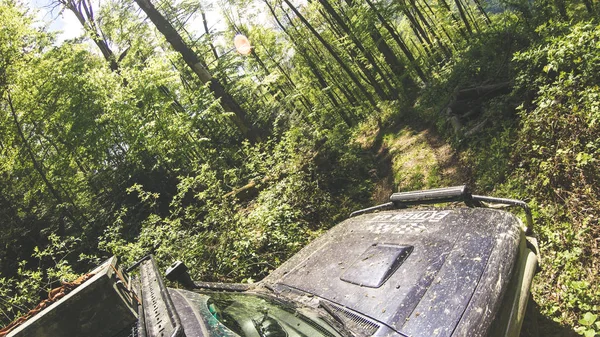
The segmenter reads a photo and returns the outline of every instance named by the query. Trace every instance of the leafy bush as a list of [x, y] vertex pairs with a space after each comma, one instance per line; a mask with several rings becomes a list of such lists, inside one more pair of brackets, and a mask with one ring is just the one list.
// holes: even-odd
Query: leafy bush
[[[455, 142], [456, 147], [462, 150], [462, 162], [470, 171], [472, 182], [478, 191], [495, 190], [495, 194], [528, 200], [534, 209], [542, 255], [542, 271], [534, 284], [534, 294], [541, 307], [543, 313], [564, 324], [575, 325], [584, 313], [597, 314], [600, 309], [600, 280], [597, 274], [600, 258], [597, 242], [600, 235], [598, 224], [600, 220], [600, 165], [600, 126], [600, 28], [595, 22], [563, 23], [548, 21], [532, 33], [523, 32], [515, 41], [513, 52], [531, 44], [527, 49], [514, 53], [512, 62], [506, 65], [500, 62], [502, 55], [493, 61], [494, 67], [478, 67], [492, 57], [478, 50], [486, 43], [472, 47], [443, 69], [438, 79], [439, 83], [428, 89], [417, 107], [426, 116], [432, 116], [439, 128], [447, 130], [448, 122], [439, 112], [443, 104], [434, 100], [443, 92], [450, 93], [453, 87], [477, 84], [477, 77], [488, 78], [494, 75], [494, 69], [508, 69], [502, 79], [514, 82], [513, 92], [485, 102], [478, 120], [489, 118], [484, 132]], [[590, 334], [593, 327], [580, 322], [581, 330]]]
[[159, 214], [156, 205], [160, 195], [146, 191], [142, 185], [134, 185], [127, 190], [148, 210], [155, 210], [142, 223], [137, 237], [128, 240], [123, 233], [128, 227], [125, 221], [135, 209], [124, 207], [117, 214], [115, 222], [106, 229], [100, 243], [100, 248], [123, 259], [126, 265], [149, 253], [154, 254], [161, 266], [165, 267], [177, 259], [185, 261], [195, 279], [210, 281], [249, 281], [262, 278], [318, 234], [359, 206], [359, 200], [366, 204], [370, 195], [370, 182], [363, 179], [370, 169], [368, 158], [357, 145], [348, 141], [350, 134], [344, 129], [323, 132], [318, 130], [292, 129], [283, 135], [282, 139], [255, 145], [244, 144], [237, 155], [240, 165], [232, 166], [202, 164], [191, 175], [179, 177], [178, 191], [170, 202], [170, 213], [166, 216]]
[[[7, 325], [12, 318], [26, 313], [33, 308], [42, 300], [46, 298], [46, 294], [54, 287], [60, 286], [60, 282], [69, 282], [74, 280], [79, 276], [74, 270], [73, 263], [78, 261], [69, 255], [77, 249], [81, 240], [71, 237], [62, 237], [52, 234], [48, 238], [48, 244], [44, 247], [35, 247], [32, 256], [32, 260], [37, 261], [37, 266], [24, 260], [19, 262], [17, 276], [13, 278], [0, 277], [0, 310], [3, 314], [0, 318], [0, 325]], [[79, 261], [86, 260], [88, 266], [100, 262], [85, 256], [80, 256]]]
[[577, 223], [582, 224], [596, 221], [599, 197], [597, 186], [600, 178], [600, 167], [597, 163], [600, 153], [600, 66], [600, 29], [597, 25], [586, 23], [575, 25], [568, 34], [548, 37], [548, 43], [516, 55], [514, 60], [523, 65], [523, 70], [518, 79], [519, 85], [533, 89], [533, 99], [531, 103], [526, 102], [521, 108], [522, 126], [519, 143], [519, 166], [531, 181], [533, 190], [548, 199], [565, 204], [569, 213], [574, 216]]
[[597, 320], [598, 316], [589, 312], [586, 312], [581, 319], [578, 320], [578, 323], [581, 324], [576, 330], [581, 335], [588, 337], [594, 337], [600, 334], [600, 321]]
[[547, 267], [542, 274], [543, 282], [539, 282], [537, 292], [543, 299], [541, 304], [544, 311], [566, 322], [575, 322], [577, 313], [599, 311], [600, 287], [597, 273], [600, 253], [594, 246], [600, 236], [600, 229], [597, 225], [600, 218], [600, 196], [598, 186], [600, 182], [600, 124], [600, 27], [593, 23], [580, 23], [572, 26], [554, 24], [542, 27], [538, 32], [545, 38], [543, 43], [515, 55], [515, 62], [521, 70], [517, 78], [517, 84], [524, 93], [525, 103], [520, 107], [521, 127], [515, 152], [515, 164], [518, 168], [513, 176], [539, 204], [540, 239]]

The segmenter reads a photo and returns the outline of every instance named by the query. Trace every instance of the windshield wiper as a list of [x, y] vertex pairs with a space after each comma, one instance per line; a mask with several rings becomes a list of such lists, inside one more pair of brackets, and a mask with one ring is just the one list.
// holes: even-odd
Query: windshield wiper
[[[324, 310], [317, 310], [312, 306], [306, 306], [311, 307], [312, 311], [317, 313], [320, 317], [322, 319], [344, 337], [368, 337], [370, 334], [353, 332], [348, 325], [348, 319], [336, 312], [335, 308], [330, 304], [320, 299], [318, 300], [319, 307]], [[295, 315], [306, 317], [300, 310], [302, 306], [296, 301], [280, 298], [279, 293], [272, 285], [267, 284], [263, 284], [264, 288], [271, 292], [271, 295], [277, 297], [277, 300], [287, 304], [288, 308], [293, 311]], [[298, 296], [308, 296], [312, 298], [314, 296], [301, 290], [284, 286], [286, 288], [293, 291]], [[305, 319], [312, 321], [309, 317]]]
[[333, 319], [342, 330], [341, 333], [346, 336], [353, 337], [367, 337], [367, 334], [361, 334], [353, 331], [349, 328], [348, 324], [348, 320], [335, 310], [335, 308], [330, 304], [324, 301], [320, 300], [319, 302], [319, 306], [324, 309], [325, 312]]

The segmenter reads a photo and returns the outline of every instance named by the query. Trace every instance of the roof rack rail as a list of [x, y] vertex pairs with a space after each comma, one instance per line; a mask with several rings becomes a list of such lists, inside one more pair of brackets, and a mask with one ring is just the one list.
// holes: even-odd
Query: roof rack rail
[[431, 204], [449, 202], [463, 202], [470, 207], [479, 207], [483, 206], [482, 202], [489, 203], [495, 203], [504, 205], [521, 207], [525, 211], [527, 226], [524, 232], [529, 235], [533, 233], [533, 220], [531, 211], [527, 203], [521, 200], [491, 197], [471, 194], [466, 185], [415, 191], [393, 193], [390, 197], [390, 202], [356, 211], [349, 215], [352, 217], [379, 210], [387, 209], [404, 208], [413, 205]]

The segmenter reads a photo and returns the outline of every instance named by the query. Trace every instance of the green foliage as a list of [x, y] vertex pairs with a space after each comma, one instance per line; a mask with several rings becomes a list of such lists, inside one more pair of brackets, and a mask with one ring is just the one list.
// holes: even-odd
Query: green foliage
[[598, 44], [600, 31], [595, 23], [581, 23], [571, 26], [559, 25], [558, 29], [543, 27], [540, 31], [544, 37], [545, 42], [526, 51], [515, 55], [515, 60], [522, 69], [517, 84], [530, 90], [526, 97], [532, 97], [519, 108], [522, 121], [516, 158], [519, 168], [518, 173], [522, 180], [528, 182], [528, 190], [539, 200], [544, 200], [547, 209], [555, 209], [542, 216], [546, 226], [539, 236], [547, 249], [552, 266], [544, 275], [560, 269], [560, 275], [545, 283], [542, 290], [544, 294], [556, 293], [558, 285], [567, 285], [559, 288], [557, 297], [543, 304], [543, 309], [552, 314], [560, 314], [560, 319], [571, 321], [575, 319], [570, 312], [583, 312], [597, 309], [600, 290], [596, 273], [591, 270], [600, 256], [586, 243], [594, 240], [600, 233], [594, 224], [598, 221], [600, 201], [597, 187], [600, 177], [600, 171], [597, 164], [600, 130], [597, 123], [599, 115], [600, 80], [598, 76], [600, 63]]
[[[176, 259], [185, 261], [194, 277], [199, 280], [244, 281], [260, 279], [303, 246], [323, 229], [331, 226], [338, 218], [359, 207], [356, 200], [369, 199], [369, 183], [355, 178], [360, 172], [369, 170], [369, 164], [357, 146], [347, 143], [343, 131], [312, 135], [306, 130], [291, 129], [278, 142], [270, 141], [252, 146], [246, 143], [240, 150], [239, 156], [243, 158], [242, 165], [226, 170], [216, 170], [209, 164], [200, 165], [191, 175], [179, 177], [178, 191], [171, 200], [169, 214], [163, 217], [153, 211], [142, 223], [139, 235], [131, 240], [123, 240], [126, 225], [123, 221], [130, 209], [122, 209], [119, 218], [105, 231], [99, 246], [129, 263], [148, 253], [154, 254], [160, 263], [166, 266]], [[150, 209], [154, 209], [158, 195], [147, 191], [138, 183], [128, 190]], [[323, 172], [322, 167], [338, 167], [334, 172]], [[244, 186], [237, 190], [230, 186]]]
[[417, 133], [407, 128], [397, 133], [386, 134], [383, 138], [383, 145], [387, 148], [392, 159], [392, 167], [394, 174], [394, 190], [403, 191], [418, 190], [439, 187], [442, 185], [439, 164], [436, 157], [436, 153], [429, 144], [425, 133]]
[[[507, 66], [510, 71], [508, 79], [514, 76], [515, 86], [513, 92], [484, 104], [482, 114], [476, 123], [486, 117], [490, 120], [485, 133], [461, 140], [456, 144], [463, 148], [462, 159], [472, 170], [473, 184], [480, 190], [495, 190], [499, 194], [529, 200], [534, 207], [544, 267], [534, 286], [534, 293], [543, 313], [562, 323], [574, 324], [583, 313], [598, 311], [600, 291], [596, 268], [599, 259], [598, 252], [591, 244], [600, 234], [596, 225], [600, 203], [597, 186], [600, 172], [596, 163], [599, 134], [597, 124], [599, 88], [598, 50], [599, 30], [595, 23], [586, 22], [571, 24], [549, 21], [536, 29], [536, 35], [525, 34], [534, 41], [531, 46], [515, 53], [512, 62]], [[470, 59], [482, 56], [467, 53], [463, 62], [477, 64]]]
[[[598, 200], [596, 185], [600, 176], [600, 171], [595, 163], [598, 155], [600, 129], [597, 122], [600, 115], [599, 97], [600, 93], [598, 74], [600, 62], [598, 45], [596, 41], [600, 38], [600, 31], [597, 25], [587, 24], [579, 24], [571, 28], [568, 34], [548, 38], [548, 43], [524, 53], [516, 55], [515, 60], [529, 65], [519, 78], [522, 86], [539, 89], [534, 90], [532, 103], [521, 106], [523, 125], [520, 144], [528, 144], [521, 150], [520, 163], [537, 185], [533, 187], [549, 198], [566, 202], [569, 212], [577, 216], [579, 223], [591, 215], [585, 211], [591, 207], [596, 208]], [[586, 221], [594, 221], [592, 217]]]
[[48, 238], [47, 246], [41, 248], [37, 246], [34, 247], [30, 262], [23, 260], [19, 262], [16, 277], [10, 278], [0, 277], [0, 310], [3, 314], [0, 320], [1, 325], [9, 324], [12, 317], [16, 317], [26, 313], [38, 304], [52, 288], [63, 282], [72, 281], [78, 277], [69, 261], [70, 257], [80, 243], [80, 240], [73, 237], [62, 237], [52, 234]]
[[[480, 36], [436, 73], [433, 84], [423, 92], [416, 105], [416, 114], [436, 124], [461, 152], [461, 161], [468, 173], [467, 178], [477, 191], [493, 191], [497, 194], [527, 200], [534, 206], [542, 257], [542, 272], [535, 282], [534, 295], [544, 314], [563, 324], [574, 325], [584, 313], [597, 313], [600, 295], [599, 281], [596, 271], [600, 257], [594, 243], [600, 234], [598, 227], [600, 201], [597, 188], [600, 176], [597, 163], [598, 153], [599, 70], [599, 31], [596, 21], [581, 21], [586, 15], [574, 16], [571, 22], [563, 21], [551, 2], [529, 2], [524, 25], [519, 13], [504, 13], [494, 18], [498, 24]], [[453, 102], [455, 91], [499, 80], [515, 84], [512, 93], [489, 98], [474, 98], [466, 102]], [[445, 108], [452, 106], [463, 127], [458, 133], [451, 126]], [[464, 131], [484, 122], [481, 132], [470, 134]], [[568, 4], [567, 15], [574, 15], [579, 10], [572, 4]], [[596, 331], [582, 327], [579, 332], [593, 335]], [[499, 51], [497, 45], [507, 46]]]
[[581, 319], [578, 320], [578, 323], [582, 325], [578, 327], [577, 326], [576, 331], [581, 335], [587, 337], [594, 337], [600, 334], [600, 321], [597, 320], [598, 316], [590, 312], [586, 312]]
[[463, 158], [468, 161], [472, 168], [472, 174], [471, 178], [478, 191], [486, 191], [493, 190], [497, 184], [505, 182], [513, 169], [512, 155], [511, 149], [514, 143], [516, 135], [513, 125], [509, 121], [502, 130], [500, 125], [493, 137], [476, 137], [463, 154]]

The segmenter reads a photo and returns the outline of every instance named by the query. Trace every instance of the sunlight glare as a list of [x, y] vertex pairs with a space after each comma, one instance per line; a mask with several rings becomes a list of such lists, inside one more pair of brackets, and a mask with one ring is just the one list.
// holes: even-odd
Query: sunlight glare
[[248, 55], [252, 52], [252, 47], [247, 37], [241, 34], [239, 34], [234, 37], [234, 45], [238, 53], [242, 54], [243, 55]]

